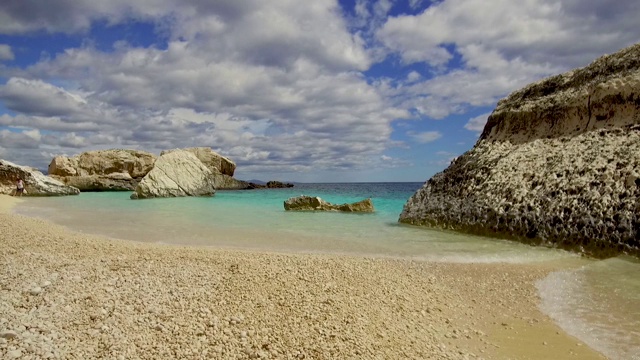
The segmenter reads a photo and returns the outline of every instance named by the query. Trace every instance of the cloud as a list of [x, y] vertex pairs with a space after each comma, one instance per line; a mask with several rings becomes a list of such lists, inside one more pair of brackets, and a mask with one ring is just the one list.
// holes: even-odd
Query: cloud
[[6, 44], [0, 44], [0, 61], [7, 60], [13, 60], [15, 56], [10, 46]]
[[18, 131], [0, 130], [0, 142], [5, 149], [17, 149], [21, 150], [28, 149], [37, 149], [41, 138], [40, 131], [33, 129]]
[[442, 133], [438, 131], [416, 132], [411, 131], [406, 134], [408, 135], [416, 141], [420, 143], [429, 143], [439, 139], [442, 137]]
[[[395, 98], [399, 107], [413, 109], [419, 114], [436, 119], [463, 113], [476, 106], [489, 106], [508, 93], [540, 78], [585, 65], [605, 53], [610, 53], [636, 42], [640, 35], [640, 28], [636, 25], [640, 12], [640, 3], [631, 1], [611, 2], [603, 0], [567, 1], [544, 0], [517, 2], [506, 0], [447, 0], [434, 3], [420, 14], [391, 16], [376, 32], [376, 38], [407, 64], [426, 63], [435, 75], [418, 82], [389, 89], [385, 95]], [[451, 61], [457, 57], [460, 61]]]
[[486, 113], [479, 115], [470, 119], [469, 120], [464, 126], [465, 129], [476, 132], [482, 132], [489, 117], [491, 113]]
[[[272, 170], [364, 167], [373, 164], [380, 153], [388, 147], [392, 120], [409, 116], [407, 111], [394, 107], [359, 73], [370, 66], [371, 60], [361, 38], [349, 32], [335, 1], [315, 1], [312, 7], [304, 3], [285, 1], [210, 2], [165, 0], [148, 7], [148, 1], [96, 3], [82, 0], [83, 6], [64, 4], [48, 13], [31, 8], [28, 3], [20, 3], [16, 8], [0, 7], [0, 13], [13, 20], [0, 26], [0, 32], [11, 33], [40, 30], [70, 32], [88, 31], [92, 22], [102, 18], [112, 25], [140, 18], [166, 30], [167, 47], [136, 47], [121, 41], [108, 52], [89, 46], [71, 48], [23, 69], [9, 69], [13, 77], [0, 89], [0, 101], [18, 115], [0, 115], [0, 124], [8, 126], [28, 126], [53, 132], [44, 137], [43, 145], [72, 153], [103, 145], [96, 135], [110, 136], [112, 147], [139, 147], [156, 152], [168, 148], [199, 145], [212, 147], [231, 157], [243, 168], [268, 168]], [[63, 13], [69, 22], [59, 21]]]
[[[169, 148], [198, 145], [209, 146], [236, 161], [242, 171], [325, 171], [367, 169], [385, 162], [400, 163], [399, 159], [383, 161], [385, 150], [399, 145], [390, 138], [397, 119], [443, 119], [452, 114], [464, 114], [473, 108], [492, 106], [500, 97], [532, 81], [588, 62], [603, 53], [612, 52], [640, 38], [637, 22], [640, 5], [630, 1], [612, 3], [602, 0], [533, 1], [479, 0], [409, 1], [409, 11], [418, 15], [396, 15], [400, 2], [385, 0], [370, 2], [358, 0], [347, 17], [335, 0], [319, 0], [312, 3], [283, 0], [264, 1], [152, 0], [59, 0], [54, 8], [35, 1], [0, 3], [0, 35], [17, 40], [64, 32], [84, 45], [71, 47], [31, 64], [0, 66], [5, 84], [0, 85], [0, 103], [10, 111], [0, 115], [0, 129], [4, 129], [2, 145], [5, 156], [48, 164], [45, 154], [77, 152], [104, 147], [138, 148], [154, 152]], [[124, 37], [104, 48], [91, 46], [95, 30], [110, 31], [114, 25], [131, 25], [136, 21], [152, 26], [155, 36], [151, 46], [131, 45]], [[422, 144], [442, 137], [439, 131], [417, 132], [408, 135]], [[0, 59], [9, 60], [17, 48], [14, 44], [0, 46]], [[479, 128], [480, 119], [473, 119], [465, 126]], [[39, 130], [39, 141], [23, 132]], [[388, 67], [393, 70], [381, 76], [370, 75]]]
[[[565, 66], [581, 66], [587, 53], [593, 58], [600, 55], [603, 48], [617, 49], [637, 41], [639, 31], [634, 21], [640, 13], [640, 5], [631, 1], [623, 1], [612, 4], [604, 0], [569, 0], [560, 2], [553, 0], [544, 0], [517, 2], [506, 0], [492, 0], [490, 4], [483, 0], [446, 0], [432, 5], [419, 15], [403, 15], [391, 18], [378, 33], [378, 37], [391, 48], [397, 49], [406, 61], [429, 61], [433, 58], [429, 54], [441, 52], [451, 54], [443, 45], [450, 44], [461, 46], [488, 44], [495, 49], [499, 49], [506, 59], [520, 57], [527, 62], [559, 64]], [[426, 54], [421, 58], [414, 55], [419, 53]]]
[[81, 112], [81, 108], [86, 102], [81, 97], [72, 94], [59, 87], [57, 87], [39, 80], [31, 80], [20, 78], [11, 78], [5, 85], [0, 87], [0, 100], [2, 100], [6, 107], [17, 112], [33, 115], [54, 116], [72, 114]]

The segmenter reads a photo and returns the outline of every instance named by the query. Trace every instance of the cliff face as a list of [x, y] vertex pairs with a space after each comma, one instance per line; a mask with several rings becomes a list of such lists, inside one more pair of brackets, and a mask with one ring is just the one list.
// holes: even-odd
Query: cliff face
[[500, 101], [489, 119], [479, 140], [473, 149], [459, 157], [444, 171], [431, 178], [407, 202], [400, 217], [400, 222], [462, 231], [578, 250], [598, 256], [605, 256], [622, 252], [640, 255], [640, 43], [597, 60], [588, 66], [532, 84]]
[[508, 141], [514, 144], [524, 143], [532, 140], [575, 136], [592, 130], [625, 127], [640, 123], [640, 53], [640, 43], [611, 55], [601, 57], [585, 68], [578, 69], [537, 82], [513, 93], [498, 103], [497, 107], [489, 118], [480, 139], [491, 141]]

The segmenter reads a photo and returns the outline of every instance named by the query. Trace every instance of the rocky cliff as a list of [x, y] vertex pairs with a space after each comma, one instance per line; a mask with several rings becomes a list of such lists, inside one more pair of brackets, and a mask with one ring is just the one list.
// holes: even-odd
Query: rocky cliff
[[136, 150], [113, 149], [109, 150], [88, 151], [72, 157], [58, 156], [51, 161], [48, 170], [50, 176], [68, 185], [76, 187], [83, 191], [130, 191], [134, 189], [139, 181], [151, 170], [156, 159], [155, 155], [147, 152]]
[[597, 256], [606, 256], [623, 252], [640, 255], [640, 44], [598, 59], [588, 66], [540, 81], [513, 93], [498, 103], [474, 148], [453, 161], [447, 169], [431, 178], [406, 203], [399, 220], [403, 223], [458, 230], [473, 233], [577, 250]]

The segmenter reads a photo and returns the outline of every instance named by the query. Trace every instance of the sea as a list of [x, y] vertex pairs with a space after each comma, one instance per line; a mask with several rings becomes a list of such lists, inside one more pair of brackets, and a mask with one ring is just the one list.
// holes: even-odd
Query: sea
[[[130, 192], [105, 192], [83, 193], [78, 196], [43, 198], [29, 198], [14, 210], [20, 214], [47, 219], [76, 231], [135, 241], [289, 253], [322, 253], [460, 263], [562, 263], [566, 265], [539, 282], [540, 308], [568, 333], [612, 359], [640, 359], [640, 263], [637, 259], [622, 257], [600, 260], [587, 259], [566, 251], [530, 246], [510, 241], [399, 224], [398, 218], [407, 199], [424, 184], [420, 183], [297, 183], [292, 188], [219, 191], [214, 196], [136, 200], [129, 200]], [[318, 196], [332, 203], [348, 203], [371, 198], [375, 208], [375, 213], [295, 212], [285, 211], [283, 204], [286, 199], [302, 195]]]

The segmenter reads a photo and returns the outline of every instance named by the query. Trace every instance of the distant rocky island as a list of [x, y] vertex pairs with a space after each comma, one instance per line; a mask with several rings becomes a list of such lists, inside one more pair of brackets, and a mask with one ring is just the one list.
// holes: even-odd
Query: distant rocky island
[[500, 101], [490, 117], [478, 141], [472, 149], [454, 160], [448, 168], [432, 177], [406, 203], [398, 221], [402, 223], [454, 230], [576, 250], [599, 257], [625, 253], [638, 255], [640, 251], [640, 43], [610, 55], [601, 57], [585, 68], [578, 69], [531, 84]]
[[233, 161], [215, 152], [210, 147], [193, 147], [192, 148], [165, 150], [158, 156], [145, 151], [125, 149], [98, 150], [85, 152], [71, 157], [57, 156], [52, 160], [48, 168], [48, 176], [35, 169], [0, 160], [0, 193], [9, 194], [15, 189], [15, 181], [19, 178], [24, 179], [28, 196], [45, 196], [74, 195], [82, 192], [105, 191], [133, 191], [132, 198], [137, 199], [158, 197], [203, 196], [213, 195], [216, 190], [240, 190], [286, 188], [295, 185], [276, 181], [270, 181], [263, 184], [257, 184], [233, 178], [236, 166]]

